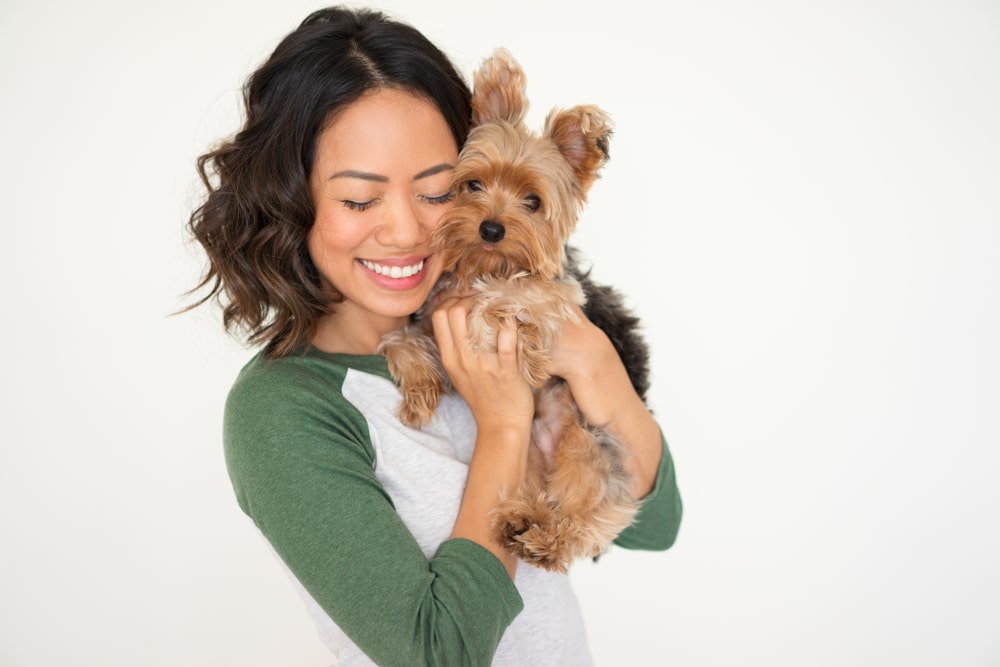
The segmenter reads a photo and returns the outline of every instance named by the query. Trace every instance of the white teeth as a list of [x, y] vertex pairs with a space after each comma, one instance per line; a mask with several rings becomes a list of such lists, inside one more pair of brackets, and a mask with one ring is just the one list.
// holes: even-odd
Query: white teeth
[[409, 277], [421, 271], [424, 265], [423, 260], [414, 265], [404, 267], [396, 266], [391, 267], [382, 265], [366, 260], [362, 259], [361, 262], [365, 267], [381, 275], [397, 279], [402, 278]]

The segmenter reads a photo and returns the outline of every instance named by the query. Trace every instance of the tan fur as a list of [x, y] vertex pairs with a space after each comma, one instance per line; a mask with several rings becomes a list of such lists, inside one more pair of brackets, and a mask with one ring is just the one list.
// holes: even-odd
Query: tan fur
[[[446, 270], [434, 293], [474, 291], [477, 295], [468, 320], [472, 345], [494, 351], [498, 329], [506, 322], [518, 323], [518, 357], [523, 377], [535, 388], [536, 411], [527, 483], [502, 498], [494, 516], [498, 539], [525, 561], [550, 570], [565, 571], [575, 558], [598, 556], [632, 520], [639, 506], [629, 493], [620, 444], [609, 432], [585, 424], [564, 381], [552, 376], [548, 352], [564, 324], [585, 300], [578, 282], [564, 274], [565, 244], [573, 231], [590, 187], [607, 158], [611, 124], [599, 107], [583, 106], [551, 111], [540, 134], [529, 131], [523, 122], [527, 107], [525, 75], [509, 53], [500, 49], [476, 72], [473, 105], [474, 127], [460, 156], [454, 179], [458, 202], [434, 231], [433, 248], [442, 256]], [[399, 415], [405, 424], [416, 428], [431, 419], [441, 394], [450, 389], [434, 344], [427, 313], [419, 313], [413, 325], [386, 337], [380, 347], [403, 395]], [[485, 220], [503, 226], [504, 237], [495, 243], [484, 241], [479, 228]]]

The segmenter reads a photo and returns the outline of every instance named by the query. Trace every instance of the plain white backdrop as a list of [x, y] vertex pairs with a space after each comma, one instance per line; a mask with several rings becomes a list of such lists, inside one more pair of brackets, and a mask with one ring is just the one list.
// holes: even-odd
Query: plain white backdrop
[[[687, 513], [676, 548], [662, 555], [614, 551], [599, 564], [581, 563], [573, 572], [599, 666], [1000, 666], [1000, 5], [994, 1], [677, 1], [597, 3], [583, 1], [478, 3], [385, 1], [377, 6], [419, 27], [468, 73], [497, 45], [509, 48], [527, 71], [535, 124], [553, 104], [598, 103], [616, 119], [612, 156], [576, 236], [598, 279], [618, 285], [641, 316], [654, 350], [652, 403], [673, 450]], [[324, 666], [330, 663], [282, 570], [235, 504], [221, 456], [221, 411], [228, 386], [251, 352], [225, 336], [212, 308], [171, 318], [203, 267], [182, 228], [200, 193], [193, 166], [198, 153], [239, 126], [239, 86], [284, 35], [321, 2], [221, 0], [46, 2], [4, 0], [0, 7], [0, 137], [3, 442], [0, 452], [0, 664], [6, 666]]]

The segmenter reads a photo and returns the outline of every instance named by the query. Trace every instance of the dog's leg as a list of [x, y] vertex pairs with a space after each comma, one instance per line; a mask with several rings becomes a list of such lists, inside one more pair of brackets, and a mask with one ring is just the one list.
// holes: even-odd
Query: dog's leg
[[449, 382], [441, 361], [440, 353], [433, 338], [426, 332], [414, 325], [387, 334], [382, 340], [377, 351], [385, 356], [389, 371], [398, 384], [402, 397], [398, 413], [401, 421], [408, 426], [415, 428], [430, 421], [442, 394], [448, 390]]
[[551, 377], [551, 365], [545, 333], [536, 324], [525, 322], [518, 322], [517, 352], [518, 360], [522, 377], [535, 388], [542, 387]]
[[557, 449], [553, 471], [548, 480], [548, 490], [552, 497], [556, 498], [560, 509], [560, 521], [569, 527], [560, 536], [559, 549], [565, 558], [596, 557], [606, 550], [619, 533], [631, 524], [641, 504], [629, 493], [629, 477], [624, 470], [622, 445], [613, 435], [603, 429], [591, 430], [578, 423], [567, 430]]
[[628, 479], [621, 462], [620, 444], [605, 431], [592, 431], [582, 426], [567, 386], [560, 382], [552, 382], [537, 397], [539, 415], [533, 433], [533, 441], [546, 455], [545, 488], [540, 490], [529, 490], [503, 503], [497, 513], [497, 526], [504, 543], [523, 560], [544, 569], [565, 572], [574, 559], [599, 555], [623, 529], [631, 523], [639, 505], [628, 492]]
[[526, 480], [521, 487], [513, 491], [502, 494], [498, 506], [493, 513], [493, 524], [498, 540], [517, 556], [527, 561], [525, 542], [534, 544], [551, 540], [539, 540], [538, 533], [550, 529], [552, 522], [549, 518], [553, 514], [554, 506], [545, 488], [546, 462], [542, 453], [537, 447], [531, 446], [529, 450]]

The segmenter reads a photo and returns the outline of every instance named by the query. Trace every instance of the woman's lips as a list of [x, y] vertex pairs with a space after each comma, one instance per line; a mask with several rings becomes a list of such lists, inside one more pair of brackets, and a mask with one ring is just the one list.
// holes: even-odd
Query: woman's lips
[[383, 288], [395, 290], [406, 290], [414, 288], [422, 283], [426, 275], [426, 267], [429, 256], [421, 257], [395, 258], [376, 260], [358, 258], [357, 263], [363, 268], [370, 279]]

